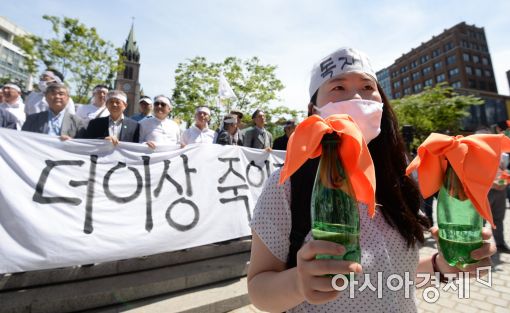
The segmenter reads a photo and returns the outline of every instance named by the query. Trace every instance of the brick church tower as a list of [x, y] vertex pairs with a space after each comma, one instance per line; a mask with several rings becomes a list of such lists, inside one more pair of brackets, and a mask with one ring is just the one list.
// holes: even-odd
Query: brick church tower
[[128, 37], [122, 49], [122, 55], [124, 58], [124, 69], [118, 72], [115, 82], [115, 89], [124, 91], [127, 95], [128, 99], [128, 107], [124, 113], [128, 116], [131, 116], [138, 111], [138, 103], [140, 96], [139, 71], [140, 69], [140, 55], [138, 47], [136, 44], [134, 33], [134, 24], [133, 22]]

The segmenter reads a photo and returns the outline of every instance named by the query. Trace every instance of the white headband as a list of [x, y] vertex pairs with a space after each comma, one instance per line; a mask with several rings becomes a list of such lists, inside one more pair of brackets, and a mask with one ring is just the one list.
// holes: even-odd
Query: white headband
[[100, 90], [104, 90], [106, 94], [107, 92], [108, 94], [108, 89], [104, 87], [97, 87], [93, 89], [93, 93], [95, 93], [99, 91]]
[[199, 112], [203, 112], [209, 115], [211, 115], [211, 112], [209, 108], [205, 107], [199, 107], [199, 109], [198, 107], [196, 111], [197, 113]]
[[50, 71], [46, 71], [41, 75], [45, 76], [44, 75], [51, 77], [54, 81], [58, 83], [62, 83], [62, 80], [56, 75], [52, 72]]
[[163, 96], [159, 96], [155, 98], [154, 102], [162, 102], [168, 105], [169, 106], [171, 106], [170, 100], [167, 97]]
[[314, 65], [311, 73], [311, 77], [309, 89], [310, 98], [314, 95], [321, 85], [332, 78], [348, 72], [361, 72], [371, 76], [377, 83], [377, 78], [368, 58], [364, 53], [352, 48], [340, 48], [322, 59]]
[[110, 94], [112, 95], [107, 95], [107, 100], [106, 98], [107, 103], [110, 99], [117, 99], [123, 101], [126, 105], [127, 103], [127, 98], [125, 96], [118, 94]]
[[10, 83], [7, 84], [2, 87], [8, 87], [12, 89], [14, 89], [20, 93], [21, 93], [21, 91], [20, 87], [14, 84]]
[[232, 124], [237, 122], [237, 119], [235, 118], [227, 118], [229, 119], [225, 119], [223, 122], [225, 123]]

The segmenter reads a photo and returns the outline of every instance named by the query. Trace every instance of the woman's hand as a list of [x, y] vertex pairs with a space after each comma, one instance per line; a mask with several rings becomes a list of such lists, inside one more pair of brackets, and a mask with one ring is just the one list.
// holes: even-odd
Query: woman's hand
[[[482, 231], [482, 235], [483, 243], [481, 247], [471, 252], [471, 257], [479, 262], [473, 264], [467, 265], [463, 267], [459, 266], [454, 267], [449, 265], [444, 258], [440, 252], [436, 260], [438, 269], [444, 274], [449, 273], [470, 272], [470, 274], [476, 274], [476, 269], [480, 267], [484, 267], [489, 266], [492, 264], [490, 257], [491, 256], [496, 253], [496, 245], [491, 241], [492, 233], [491, 229], [483, 227]], [[438, 240], [438, 227], [431, 227], [431, 234], [435, 239], [437, 243]]]
[[351, 272], [360, 273], [362, 269], [360, 264], [354, 262], [329, 259], [315, 260], [316, 254], [341, 255], [345, 253], [345, 249], [342, 245], [327, 241], [319, 240], [313, 240], [303, 245], [297, 254], [297, 288], [306, 301], [312, 304], [322, 304], [333, 300], [338, 296], [339, 292], [333, 288], [331, 277], [324, 277], [324, 275], [331, 274], [348, 274]]

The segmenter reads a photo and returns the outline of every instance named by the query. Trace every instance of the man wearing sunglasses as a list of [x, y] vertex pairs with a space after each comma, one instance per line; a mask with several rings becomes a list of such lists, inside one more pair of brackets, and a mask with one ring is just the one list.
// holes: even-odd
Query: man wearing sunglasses
[[174, 121], [169, 118], [169, 115], [173, 108], [169, 98], [163, 95], [160, 95], [154, 98], [154, 118], [146, 118], [140, 121], [140, 143], [145, 143], [152, 149], [156, 149], [156, 146], [160, 144], [177, 145], [179, 144], [181, 137], [180, 127]]

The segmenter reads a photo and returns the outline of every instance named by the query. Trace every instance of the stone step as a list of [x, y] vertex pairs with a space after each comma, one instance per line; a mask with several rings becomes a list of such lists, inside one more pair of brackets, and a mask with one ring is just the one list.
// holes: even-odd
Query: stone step
[[241, 253], [188, 263], [141, 271], [68, 283], [51, 285], [4, 292], [0, 293], [1, 311], [16, 313], [20, 312], [41, 313], [73, 312], [81, 310], [86, 310], [130, 302], [163, 294], [167, 294], [205, 285], [245, 276], [250, 252]]
[[138, 301], [131, 302], [120, 305], [110, 307], [87, 311], [87, 313], [170, 313], [178, 312], [181, 313], [213, 313], [228, 312], [246, 306], [250, 303], [247, 291], [247, 280], [245, 276], [243, 278], [226, 281], [196, 288], [176, 293], [164, 295]]
[[179, 251], [163, 253], [149, 256], [96, 264], [92, 266], [80, 266], [34, 271], [0, 275], [0, 293], [6, 291], [60, 283], [90, 279], [152, 269], [193, 262], [206, 259], [250, 251], [251, 243], [251, 237], [245, 237], [227, 242], [202, 246]]

